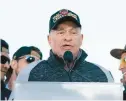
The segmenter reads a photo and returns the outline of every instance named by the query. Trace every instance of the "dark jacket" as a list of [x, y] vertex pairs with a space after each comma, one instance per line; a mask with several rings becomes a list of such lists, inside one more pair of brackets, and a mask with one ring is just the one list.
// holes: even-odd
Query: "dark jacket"
[[63, 60], [55, 55], [54, 55], [52, 51], [50, 51], [50, 56], [47, 61], [43, 61], [38, 64], [31, 70], [29, 78], [29, 81], [45, 81], [68, 82], [106, 82], [113, 81], [113, 79], [110, 73], [110, 72], [105, 69], [94, 64], [86, 61], [87, 54], [82, 50], [81, 51], [80, 49], [81, 53], [77, 60], [75, 61], [72, 69], [68, 71], [67, 72], [64, 68], [66, 65]]
[[5, 88], [5, 84], [3, 80], [1, 80], [1, 100], [8, 100], [9, 97], [11, 92], [9, 89]]

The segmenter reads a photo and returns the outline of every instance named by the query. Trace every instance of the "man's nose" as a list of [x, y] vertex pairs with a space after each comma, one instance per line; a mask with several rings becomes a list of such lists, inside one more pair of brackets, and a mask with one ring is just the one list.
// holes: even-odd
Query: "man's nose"
[[126, 62], [122, 62], [120, 65], [119, 70], [124, 69], [122, 68], [126, 68]]
[[65, 41], [71, 41], [72, 39], [72, 37], [68, 31], [65, 36]]

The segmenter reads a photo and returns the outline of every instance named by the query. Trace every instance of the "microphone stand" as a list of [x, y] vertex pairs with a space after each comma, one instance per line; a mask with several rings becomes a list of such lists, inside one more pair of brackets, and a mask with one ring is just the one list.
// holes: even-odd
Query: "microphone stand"
[[66, 66], [67, 66], [69, 78], [70, 82], [72, 82], [71, 75], [70, 77], [72, 69], [70, 66], [70, 63], [67, 61], [65, 61]]
[[70, 82], [72, 82], [72, 80], [70, 76], [71, 75], [71, 71], [75, 72], [75, 73], [84, 78], [89, 82], [93, 82], [91, 80], [86, 77], [81, 75], [81, 74], [74, 70], [72, 68], [70, 65], [70, 63], [66, 61], [65, 63], [68, 69], [68, 71]]
[[[63, 56], [63, 59], [68, 69], [69, 80], [70, 80], [70, 82], [72, 82], [72, 79], [71, 79], [71, 71], [75, 72], [77, 74], [80, 76], [86, 79], [88, 82], [91, 82], [92, 81], [86, 77], [82, 75], [80, 73], [78, 73], [78, 71], [74, 71], [72, 66], [72, 68], [70, 63], [73, 61], [73, 55], [71, 51], [66, 51]], [[74, 66], [74, 65], [73, 66]]]

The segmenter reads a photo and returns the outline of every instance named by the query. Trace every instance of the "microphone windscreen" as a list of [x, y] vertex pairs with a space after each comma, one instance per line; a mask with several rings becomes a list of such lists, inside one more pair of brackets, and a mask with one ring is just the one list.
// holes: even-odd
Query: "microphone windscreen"
[[73, 55], [71, 51], [66, 51], [63, 56], [64, 60], [70, 63], [71, 62], [73, 61]]

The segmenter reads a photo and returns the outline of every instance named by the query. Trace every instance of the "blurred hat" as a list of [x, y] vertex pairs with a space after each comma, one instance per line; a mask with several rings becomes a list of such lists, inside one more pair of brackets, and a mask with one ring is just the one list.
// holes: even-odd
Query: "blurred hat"
[[112, 49], [110, 52], [110, 54], [114, 57], [118, 59], [121, 59], [121, 55], [126, 52], [126, 44], [124, 48], [125, 49], [118, 49], [118, 48], [116, 49]]
[[24, 46], [20, 48], [14, 53], [13, 58], [15, 60], [16, 60], [20, 57], [27, 55], [32, 55], [38, 57], [40, 59], [42, 59], [42, 53], [37, 47], [33, 46], [27, 47], [29, 46]]

